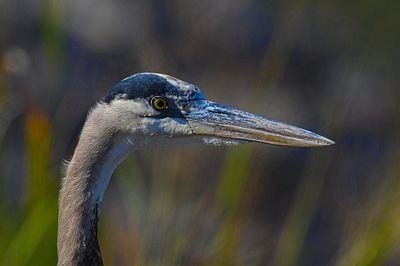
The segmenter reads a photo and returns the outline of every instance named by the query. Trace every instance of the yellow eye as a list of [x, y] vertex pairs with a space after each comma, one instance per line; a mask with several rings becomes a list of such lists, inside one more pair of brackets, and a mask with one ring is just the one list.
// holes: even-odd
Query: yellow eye
[[151, 99], [151, 103], [154, 109], [159, 110], [159, 111], [164, 110], [168, 108], [168, 103], [167, 99], [164, 98], [159, 96], [156, 96]]

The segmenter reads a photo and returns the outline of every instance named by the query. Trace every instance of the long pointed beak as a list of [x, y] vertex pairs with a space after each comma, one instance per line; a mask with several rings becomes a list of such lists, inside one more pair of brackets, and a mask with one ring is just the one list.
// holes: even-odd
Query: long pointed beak
[[274, 121], [246, 112], [221, 105], [220, 104], [204, 100], [194, 100], [186, 103], [183, 109], [183, 114], [187, 120], [194, 134], [233, 140], [264, 143], [287, 146], [308, 147], [332, 145], [334, 142], [313, 132], [283, 123]]

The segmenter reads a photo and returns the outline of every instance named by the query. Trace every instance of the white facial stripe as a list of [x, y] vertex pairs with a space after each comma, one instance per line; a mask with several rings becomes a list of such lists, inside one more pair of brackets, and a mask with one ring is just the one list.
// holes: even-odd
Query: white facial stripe
[[149, 105], [146, 100], [142, 99], [132, 100], [126, 101], [128, 100], [119, 99], [115, 99], [117, 100], [113, 100], [110, 104], [112, 110], [118, 114], [129, 113], [141, 116], [144, 115], [146, 116], [151, 115], [157, 115], [158, 113], [150, 106]]
[[181, 88], [183, 90], [190, 90], [193, 88], [188, 83], [171, 76], [163, 74], [157, 73], [152, 73], [159, 76], [163, 78], [169, 83], [173, 86]]
[[167, 82], [168, 82], [172, 85], [176, 87], [180, 87], [180, 83], [181, 83], [183, 82], [175, 78], [168, 75], [162, 74], [156, 74], [159, 76], [167, 80]]

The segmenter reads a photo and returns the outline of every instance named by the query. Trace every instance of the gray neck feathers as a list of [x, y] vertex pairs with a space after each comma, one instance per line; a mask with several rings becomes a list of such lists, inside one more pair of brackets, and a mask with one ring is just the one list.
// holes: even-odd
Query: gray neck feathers
[[66, 176], [63, 181], [62, 188], [60, 192], [59, 204], [58, 229], [58, 265], [102, 265], [101, 255], [97, 238], [97, 232], [100, 209], [105, 191], [113, 171], [129, 152], [132, 147], [132, 143], [128, 141], [130, 139], [120, 135], [119, 129], [115, 124], [116, 118], [108, 112], [106, 105], [98, 105], [89, 115], [82, 131], [80, 139], [76, 148], [72, 159], [67, 168]]

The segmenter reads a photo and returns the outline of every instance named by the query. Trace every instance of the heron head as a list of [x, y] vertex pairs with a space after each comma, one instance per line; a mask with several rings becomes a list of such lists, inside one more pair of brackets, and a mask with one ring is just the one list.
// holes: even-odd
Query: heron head
[[167, 143], [172, 143], [176, 140], [190, 142], [202, 141], [211, 144], [229, 144], [243, 142], [255, 142], [289, 146], [301, 146], [305, 147], [331, 145], [333, 141], [306, 130], [259, 116], [206, 100], [200, 89], [193, 85], [167, 75], [152, 73], [141, 73], [126, 78], [115, 85], [103, 99], [103, 103], [111, 106], [115, 113], [116, 119], [121, 118], [119, 129], [127, 134], [140, 135], [149, 142], [156, 142], [162, 139], [161, 143], [165, 143], [165, 138], [171, 138]]

